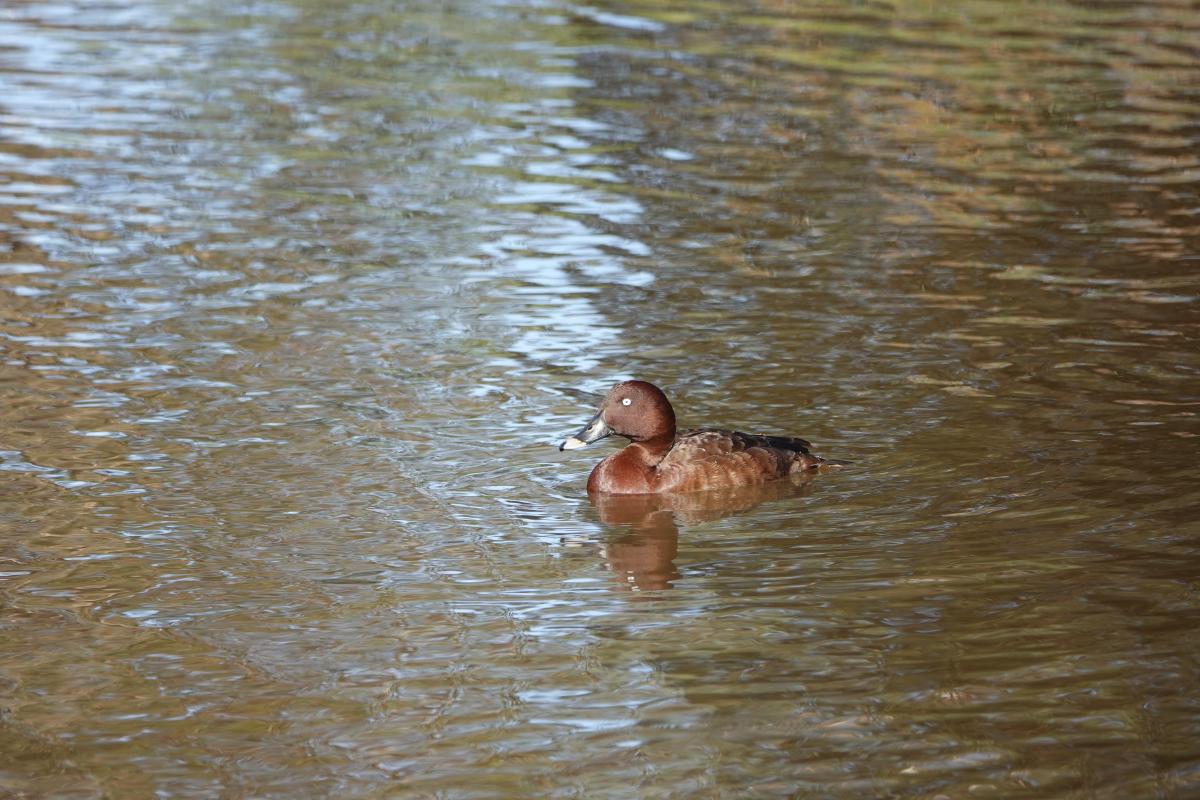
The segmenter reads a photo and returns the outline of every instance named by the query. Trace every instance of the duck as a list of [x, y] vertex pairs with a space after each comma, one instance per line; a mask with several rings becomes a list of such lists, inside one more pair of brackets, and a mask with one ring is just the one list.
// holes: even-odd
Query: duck
[[588, 494], [650, 494], [679, 493], [759, 485], [791, 476], [800, 476], [825, 467], [845, 467], [846, 462], [823, 458], [813, 453], [811, 443], [798, 437], [743, 433], [732, 430], [709, 428], [677, 430], [674, 409], [663, 391], [653, 384], [639, 379], [619, 382], [604, 396], [597, 413], [579, 432], [560, 443], [559, 451], [579, 449], [613, 435], [630, 439], [630, 444], [600, 461], [590, 473], [587, 483]]

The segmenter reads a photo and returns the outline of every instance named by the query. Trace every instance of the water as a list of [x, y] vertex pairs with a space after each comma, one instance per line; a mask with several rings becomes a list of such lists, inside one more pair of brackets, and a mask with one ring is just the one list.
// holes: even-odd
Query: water
[[[22, 797], [1190, 797], [1200, 793], [1199, 486], [1195, 464], [1200, 423], [1200, 10], [1172, 3], [900, 4], [628, 2], [248, 3], [10, 2], [0, 14], [0, 794]], [[672, 396], [682, 422], [802, 435], [854, 468], [763, 494], [591, 503], [585, 474], [611, 446], [560, 454], [553, 445], [593, 413], [569, 388], [596, 392], [627, 376], [656, 381]]]

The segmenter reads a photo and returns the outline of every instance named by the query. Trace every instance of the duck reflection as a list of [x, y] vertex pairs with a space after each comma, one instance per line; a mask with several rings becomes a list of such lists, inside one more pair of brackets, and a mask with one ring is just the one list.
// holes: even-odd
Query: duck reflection
[[802, 473], [791, 478], [754, 486], [677, 494], [644, 494], [638, 495], [590, 494], [589, 499], [601, 522], [610, 528], [602, 539], [601, 555], [616, 578], [618, 588], [640, 591], [669, 589], [681, 575], [675, 565], [680, 525], [694, 525], [718, 520], [750, 510], [765, 502], [800, 496], [811, 491], [812, 473]]

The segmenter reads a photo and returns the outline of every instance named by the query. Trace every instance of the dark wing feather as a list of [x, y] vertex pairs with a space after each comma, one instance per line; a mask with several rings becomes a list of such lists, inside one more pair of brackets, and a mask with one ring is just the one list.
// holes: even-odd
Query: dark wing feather
[[719, 453], [742, 452], [751, 448], [769, 448], [809, 455], [812, 447], [811, 443], [801, 438], [795, 437], [749, 434], [737, 431], [714, 429], [688, 429], [677, 433], [675, 447], [698, 448], [704, 452]]
[[657, 467], [666, 489], [685, 491], [762, 483], [820, 464], [822, 460], [810, 453], [810, 444], [805, 440], [793, 437], [748, 434], [736, 431], [713, 429], [692, 429], [679, 432], [673, 446]]

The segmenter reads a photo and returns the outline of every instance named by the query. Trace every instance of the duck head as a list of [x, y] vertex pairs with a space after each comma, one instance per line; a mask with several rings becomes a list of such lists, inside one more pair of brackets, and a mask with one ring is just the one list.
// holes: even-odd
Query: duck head
[[622, 436], [634, 442], [644, 442], [663, 439], [672, 440], [675, 434], [675, 415], [672, 407], [662, 390], [645, 381], [632, 380], [618, 383], [608, 392], [595, 416], [577, 433], [560, 444], [560, 451], [577, 449], [612, 435]]

